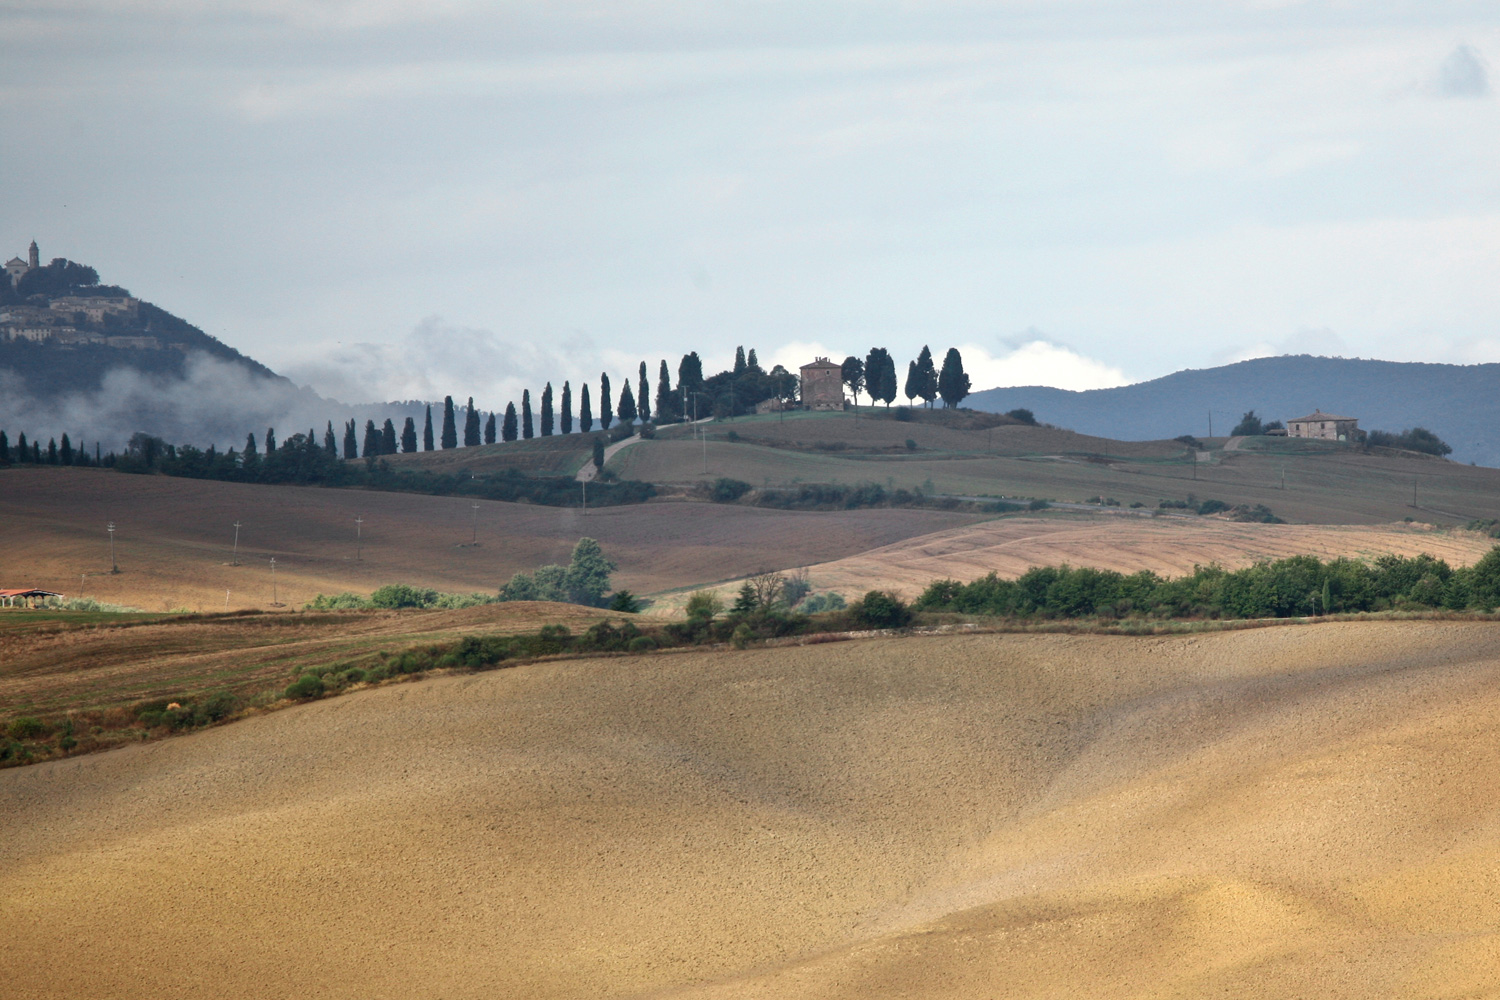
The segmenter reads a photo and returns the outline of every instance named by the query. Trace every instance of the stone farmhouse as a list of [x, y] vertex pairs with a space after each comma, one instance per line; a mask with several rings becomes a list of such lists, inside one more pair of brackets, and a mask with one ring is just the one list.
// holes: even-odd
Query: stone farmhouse
[[843, 410], [846, 405], [842, 379], [842, 366], [824, 357], [818, 357], [811, 363], [800, 367], [801, 378], [800, 391], [803, 408], [810, 410]]
[[1361, 437], [1356, 418], [1332, 415], [1315, 410], [1311, 415], [1287, 421], [1288, 437], [1343, 441], [1357, 440]]

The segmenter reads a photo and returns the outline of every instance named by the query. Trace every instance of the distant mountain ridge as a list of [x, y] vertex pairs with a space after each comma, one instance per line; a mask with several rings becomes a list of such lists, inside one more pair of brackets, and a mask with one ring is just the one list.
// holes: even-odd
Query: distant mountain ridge
[[1126, 440], [1165, 439], [1184, 434], [1207, 435], [1210, 413], [1215, 435], [1226, 435], [1245, 411], [1253, 410], [1264, 420], [1289, 420], [1318, 410], [1359, 419], [1359, 428], [1398, 431], [1415, 426], [1427, 427], [1453, 447], [1452, 460], [1500, 467], [1500, 364], [1461, 365], [1334, 358], [1299, 355], [1256, 359], [1209, 369], [1188, 369], [1155, 379], [1118, 388], [1076, 391], [1040, 386], [998, 388], [973, 393], [965, 403], [975, 409], [1001, 413], [1021, 407], [1033, 411], [1037, 420], [1080, 432]]

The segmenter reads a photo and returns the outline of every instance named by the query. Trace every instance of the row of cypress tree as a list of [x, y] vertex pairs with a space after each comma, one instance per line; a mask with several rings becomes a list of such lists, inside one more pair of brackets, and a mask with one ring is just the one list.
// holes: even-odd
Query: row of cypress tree
[[29, 442], [24, 432], [19, 433], [16, 444], [12, 446], [5, 431], [0, 430], [0, 465], [27, 463], [76, 466], [92, 466], [100, 463], [96, 445], [96, 454], [91, 456], [86, 448], [82, 446], [75, 448], [69, 435], [64, 433], [59, 444], [56, 438], [51, 438], [44, 449], [38, 440]]
[[[957, 348], [948, 348], [941, 371], [936, 368], [930, 348], [924, 345], [918, 357], [909, 362], [903, 392], [910, 403], [920, 398], [928, 408], [940, 396], [947, 408], [957, 407], [971, 392], [970, 378], [964, 371], [961, 355]], [[896, 399], [898, 386], [895, 362], [887, 349], [877, 347], [871, 349], [864, 359], [851, 355], [841, 365], [842, 380], [854, 396], [857, 405], [860, 391], [867, 393], [872, 400], [884, 402], [888, 406]]]

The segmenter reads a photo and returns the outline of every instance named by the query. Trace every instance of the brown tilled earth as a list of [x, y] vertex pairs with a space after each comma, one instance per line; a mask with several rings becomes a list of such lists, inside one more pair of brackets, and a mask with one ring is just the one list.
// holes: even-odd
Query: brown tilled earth
[[679, 998], [1474, 997], [1500, 996], [1500, 625], [1408, 622], [1330, 624], [1178, 637], [966, 636], [551, 663], [376, 689], [160, 743], [0, 772], [0, 979], [7, 997], [675, 997]]
[[[270, 606], [273, 600], [296, 609], [319, 593], [368, 592], [392, 582], [445, 590], [493, 592], [516, 572], [548, 563], [565, 563], [580, 536], [595, 537], [619, 567], [613, 584], [642, 594], [846, 556], [874, 546], [976, 521], [976, 516], [934, 511], [880, 510], [789, 512], [701, 503], [655, 503], [590, 511], [400, 493], [236, 484], [65, 468], [9, 470], [0, 476], [0, 587], [36, 587], [156, 611], [178, 608], [203, 611]], [[109, 539], [104, 525], [115, 521], [119, 575], [110, 575]], [[242, 521], [238, 566], [230, 565], [235, 520]], [[356, 562], [356, 516], [364, 517], [362, 558]], [[475, 502], [479, 503], [477, 548], [472, 541]], [[268, 562], [276, 557], [275, 591]]]

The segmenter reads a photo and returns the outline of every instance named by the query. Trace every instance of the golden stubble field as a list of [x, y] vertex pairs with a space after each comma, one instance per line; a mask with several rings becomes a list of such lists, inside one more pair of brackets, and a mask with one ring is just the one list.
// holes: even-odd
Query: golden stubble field
[[[177, 608], [215, 612], [227, 608], [269, 607], [273, 600], [295, 609], [319, 593], [368, 592], [388, 583], [406, 583], [448, 591], [493, 592], [515, 573], [547, 563], [565, 563], [580, 536], [595, 537], [619, 566], [615, 586], [647, 593], [841, 557], [890, 542], [979, 520], [974, 515], [906, 510], [791, 512], [685, 502], [580, 510], [398, 493], [224, 483], [79, 469], [12, 469], [0, 475], [0, 587], [37, 587], [157, 611]], [[111, 575], [106, 523], [117, 523], [116, 546], [121, 575]], [[230, 565], [235, 520], [241, 521], [239, 566]], [[361, 558], [356, 560], [356, 517], [363, 517]], [[478, 547], [468, 545], [473, 538], [477, 502]], [[277, 558], [274, 593], [269, 560]]]
[[682, 998], [1297, 997], [1479, 997], [1500, 995], [1500, 627], [1491, 623], [1334, 623], [1177, 637], [960, 636], [550, 663], [371, 690], [160, 743], [0, 772], [0, 978], [8, 997], [678, 997]]

